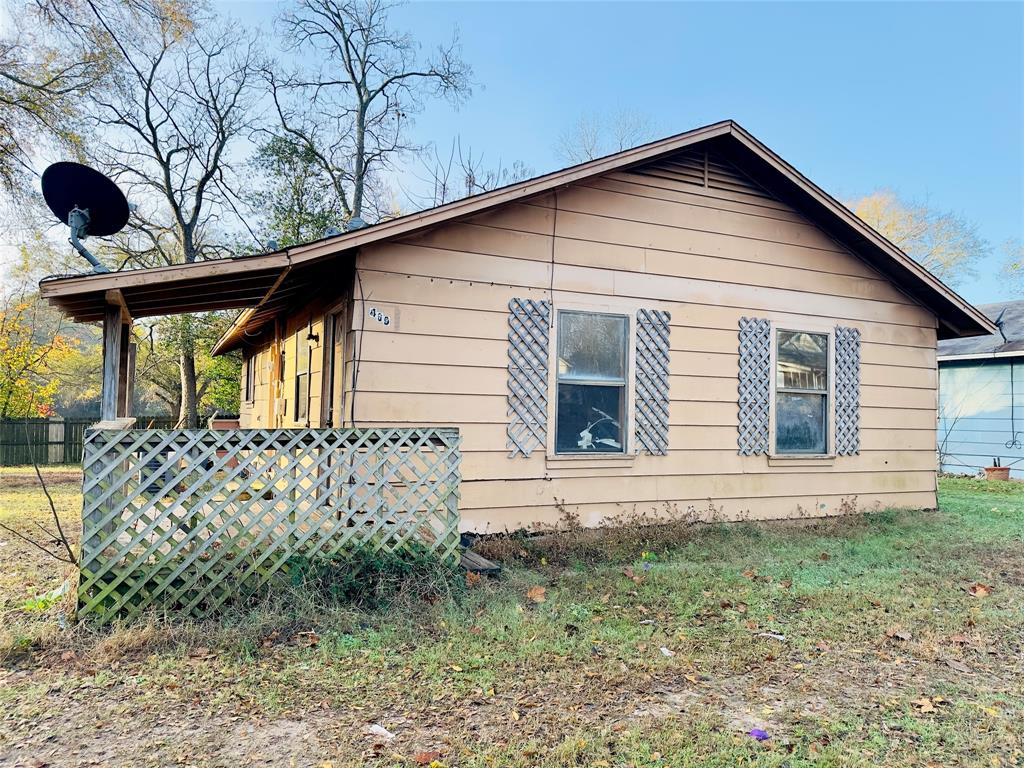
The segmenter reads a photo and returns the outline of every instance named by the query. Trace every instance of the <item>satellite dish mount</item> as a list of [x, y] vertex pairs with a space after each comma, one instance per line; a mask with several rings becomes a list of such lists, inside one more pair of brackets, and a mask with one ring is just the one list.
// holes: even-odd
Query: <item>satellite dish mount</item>
[[88, 237], [88, 227], [90, 220], [88, 209], [82, 209], [75, 207], [69, 212], [67, 223], [70, 229], [70, 236], [69, 241], [72, 245], [92, 266], [95, 273], [106, 273], [110, 270], [96, 258], [80, 240]]
[[126, 199], [114, 182], [96, 170], [80, 164], [71, 162], [60, 162], [47, 167], [42, 176], [43, 194], [49, 208], [59, 220], [68, 225], [70, 229], [69, 243], [92, 265], [94, 273], [105, 273], [109, 271], [86, 247], [81, 241], [90, 236], [103, 237], [113, 235], [122, 229], [127, 223], [130, 209]]

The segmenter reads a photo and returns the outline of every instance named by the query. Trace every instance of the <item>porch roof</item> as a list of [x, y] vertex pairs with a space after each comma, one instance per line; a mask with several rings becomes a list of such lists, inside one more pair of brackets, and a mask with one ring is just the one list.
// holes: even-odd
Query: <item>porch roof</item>
[[232, 308], [246, 309], [214, 350], [221, 353], [237, 346], [245, 335], [315, 283], [315, 272], [297, 268], [349, 253], [363, 245], [400, 236], [549, 191], [583, 179], [653, 161], [702, 142], [712, 142], [757, 181], [813, 218], [826, 232], [847, 245], [909, 295], [936, 314], [939, 321], [938, 336], [943, 339], [995, 333], [992, 321], [733, 121], [727, 120], [428, 210], [392, 219], [369, 227], [267, 254], [145, 270], [49, 278], [39, 284], [42, 296], [80, 322], [98, 320], [111, 300], [110, 291], [119, 291], [127, 310], [137, 317]]

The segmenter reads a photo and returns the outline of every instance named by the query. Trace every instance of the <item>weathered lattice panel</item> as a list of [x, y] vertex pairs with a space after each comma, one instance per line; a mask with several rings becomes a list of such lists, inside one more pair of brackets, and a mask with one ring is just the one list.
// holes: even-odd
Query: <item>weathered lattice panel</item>
[[457, 429], [280, 429], [276, 430], [136, 430], [87, 432], [84, 455], [83, 518], [79, 612], [107, 621], [117, 616], [132, 617], [149, 608], [182, 611], [199, 618], [211, 615], [230, 600], [252, 594], [299, 559], [334, 555], [352, 548], [394, 551], [416, 544], [453, 563], [458, 556], [459, 532], [460, 437]]
[[739, 409], [738, 452], [742, 455], [768, 454], [769, 450], [769, 419], [771, 376], [771, 325], [767, 319], [743, 317], [739, 324], [739, 366], [738, 403]]
[[507, 444], [511, 457], [520, 454], [528, 457], [533, 449], [545, 447], [547, 434], [548, 380], [548, 349], [550, 322], [550, 302], [514, 298], [509, 301], [508, 367]]
[[860, 331], [855, 328], [837, 326], [835, 330], [835, 431], [836, 451], [837, 455], [853, 455], [859, 453], [859, 406], [860, 384]]
[[669, 405], [669, 354], [670, 314], [662, 311], [641, 309], [637, 314], [636, 343], [636, 402], [635, 433], [638, 449], [653, 455], [666, 455], [668, 447]]

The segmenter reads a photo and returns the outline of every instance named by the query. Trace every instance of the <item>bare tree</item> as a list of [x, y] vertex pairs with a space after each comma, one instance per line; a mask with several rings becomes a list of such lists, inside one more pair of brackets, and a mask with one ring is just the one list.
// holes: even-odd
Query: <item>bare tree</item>
[[444, 97], [457, 105], [470, 91], [471, 68], [461, 59], [457, 34], [427, 57], [419, 56], [420, 45], [408, 34], [397, 32], [389, 24], [389, 12], [397, 5], [387, 0], [297, 0], [291, 10], [279, 19], [288, 47], [305, 61], [318, 65], [282, 76], [276, 66], [266, 68], [265, 73], [282, 134], [311, 154], [332, 183], [344, 219], [378, 215], [388, 206], [373, 192], [382, 172], [392, 167], [396, 158], [413, 147], [406, 135], [411, 116], [421, 110], [427, 97]]
[[446, 157], [442, 155], [434, 144], [431, 148], [431, 153], [422, 157], [426, 175], [418, 177], [428, 185], [427, 196], [420, 195], [422, 204], [430, 206], [436, 206], [530, 178], [534, 171], [521, 161], [516, 161], [505, 167], [500, 161], [496, 167], [487, 168], [482, 154], [476, 155], [471, 147], [464, 150], [460, 138], [455, 138]]
[[[56, 0], [40, 0], [57, 29], [84, 47], [99, 39], [113, 62], [109, 78], [90, 92], [86, 110], [96, 132], [88, 151], [93, 160], [115, 176], [140, 206], [111, 250], [120, 267], [194, 262], [223, 255], [222, 234], [231, 226], [245, 222], [238, 213], [237, 146], [257, 128], [258, 110], [252, 109], [259, 96], [260, 54], [252, 36], [225, 22], [216, 20], [186, 0], [134, 0], [130, 3], [94, 0], [71, 4]], [[198, 320], [190, 315], [167, 321], [180, 346], [181, 418], [189, 426], [197, 425], [196, 341]]]
[[976, 224], [955, 212], [939, 210], [924, 203], [903, 200], [890, 190], [879, 190], [847, 205], [855, 214], [942, 280], [953, 283], [971, 275], [973, 265], [991, 253], [991, 246], [980, 233]]
[[565, 131], [560, 135], [556, 145], [556, 152], [566, 164], [577, 164], [637, 146], [654, 138], [654, 129], [651, 120], [645, 116], [631, 111], [621, 110], [610, 115], [603, 115], [596, 113], [582, 115]]

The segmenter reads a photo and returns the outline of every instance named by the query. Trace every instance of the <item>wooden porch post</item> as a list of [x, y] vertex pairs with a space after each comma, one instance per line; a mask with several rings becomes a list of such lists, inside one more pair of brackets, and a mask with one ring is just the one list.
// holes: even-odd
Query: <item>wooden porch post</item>
[[131, 319], [120, 291], [107, 291], [107, 306], [105, 310], [103, 325], [103, 369], [101, 403], [101, 421], [108, 421], [129, 416], [131, 408], [129, 397], [133, 388], [129, 382], [129, 370], [134, 367], [133, 344], [130, 343], [131, 335]]
[[122, 328], [121, 316], [122, 312], [121, 307], [108, 305], [105, 311], [103, 326], [103, 368], [101, 406], [101, 421], [110, 421], [117, 417], [119, 373], [121, 354]]

